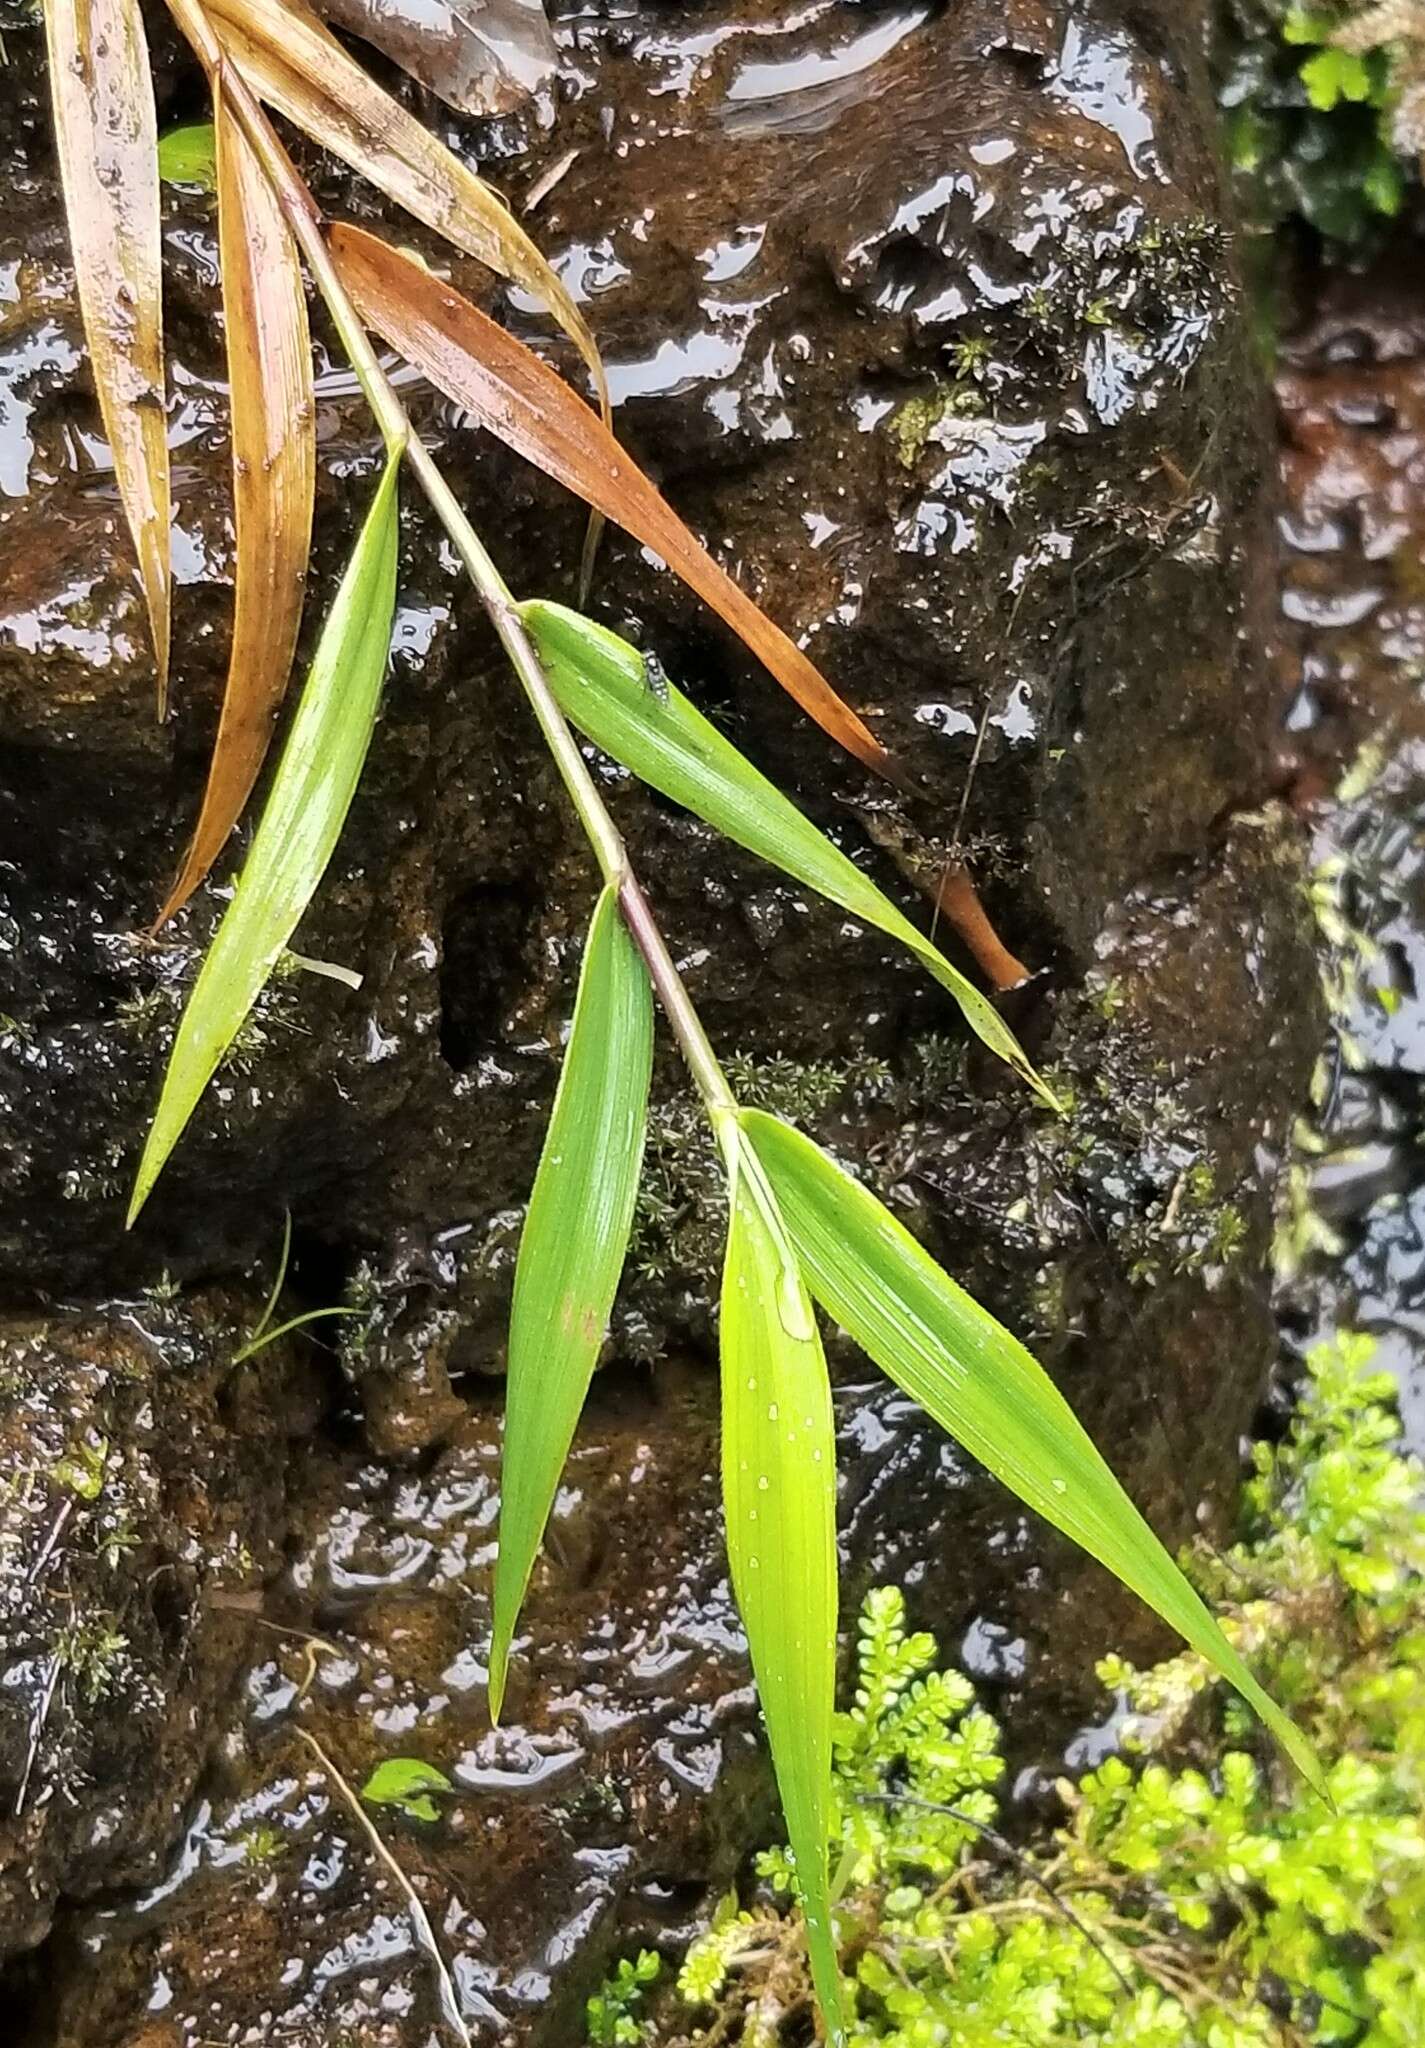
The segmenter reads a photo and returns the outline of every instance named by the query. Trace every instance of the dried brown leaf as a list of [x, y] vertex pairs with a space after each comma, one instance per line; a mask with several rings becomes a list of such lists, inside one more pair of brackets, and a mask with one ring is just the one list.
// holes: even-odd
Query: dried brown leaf
[[147, 46], [138, 0], [49, 0], [44, 9], [58, 155], [80, 301], [94, 379], [122, 506], [134, 542], [152, 630], [160, 717], [166, 709], [170, 629], [170, 482], [165, 420], [156, 118]]
[[489, 431], [654, 551], [736, 631], [790, 694], [826, 732], [870, 768], [895, 777], [893, 759], [806, 656], [712, 558], [596, 415], [553, 370], [414, 258], [356, 227], [334, 226], [328, 239], [344, 283], [364, 320], [449, 397], [472, 413]]
[[215, 97], [219, 232], [231, 401], [236, 543], [233, 641], [221, 717], [205, 794], [191, 847], [157, 922], [170, 918], [200, 884], [240, 816], [260, 770], [292, 667], [301, 615], [311, 536], [315, 473], [313, 376], [304, 287], [297, 251], [274, 191], [237, 119], [225, 104], [219, 79]]
[[540, 298], [578, 349], [590, 371], [605, 419], [610, 416], [606, 378], [593, 336], [568, 290], [499, 197], [392, 98], [361, 67], [300, 0], [214, 0], [209, 13], [255, 92], [325, 148], [330, 149], [403, 207], [458, 248]]

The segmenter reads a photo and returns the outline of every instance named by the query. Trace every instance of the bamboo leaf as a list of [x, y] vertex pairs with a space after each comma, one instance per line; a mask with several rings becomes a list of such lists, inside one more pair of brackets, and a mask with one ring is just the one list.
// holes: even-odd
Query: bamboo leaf
[[648, 685], [643, 655], [618, 636], [563, 607], [535, 599], [520, 609], [566, 715], [588, 738], [654, 788], [689, 809], [739, 843], [908, 948], [955, 999], [971, 1029], [1054, 1109], [1060, 1106], [992, 1005], [854, 864], [672, 686], [663, 697]]
[[814, 1984], [830, 2036], [839, 2042], [844, 2030], [827, 1869], [837, 1626], [834, 1423], [827, 1370], [808, 1293], [756, 1155], [736, 1144], [732, 1156], [731, 1216], [721, 1297], [722, 1467], [727, 1543], [733, 1585], [746, 1633], [804, 1908]]
[[214, 0], [209, 12], [255, 92], [321, 145], [335, 153], [403, 207], [457, 247], [541, 299], [580, 352], [592, 376], [605, 419], [610, 415], [606, 377], [591, 331], [567, 289], [499, 197], [367, 74], [300, 0]]
[[332, 255], [364, 320], [439, 389], [475, 416], [490, 432], [658, 554], [742, 639], [807, 713], [834, 739], [869, 767], [884, 774], [891, 766], [889, 755], [803, 652], [718, 565], [596, 415], [548, 366], [416, 259], [362, 230], [338, 224], [331, 232]]
[[159, 186], [155, 108], [145, 32], [138, 0], [46, 0], [45, 19], [58, 157], [87, 345], [120, 499], [134, 543], [155, 649], [159, 717], [166, 711], [170, 633], [170, 478], [166, 431], [161, 301]]
[[324, 627], [239, 883], [201, 967], [181, 1022], [138, 1172], [127, 1222], [132, 1225], [227, 1047], [250, 1011], [321, 879], [339, 836], [367, 753], [387, 662], [395, 602], [399, 455], [389, 460]]
[[216, 192], [218, 183], [215, 130], [212, 121], [177, 126], [161, 136], [158, 142], [158, 166], [161, 179], [168, 183], [197, 186], [209, 192]]
[[880, 1201], [806, 1137], [764, 1112], [746, 1111], [740, 1121], [772, 1184], [808, 1285], [818, 1302], [893, 1380], [1020, 1498], [1112, 1571], [1238, 1689], [1318, 1791], [1326, 1793], [1319, 1765], [1306, 1739], [1263, 1690], [1130, 1500], [1057, 1389], [1026, 1349], [937, 1265]]
[[315, 399], [304, 286], [295, 243], [261, 164], [223, 98], [219, 76], [214, 107], [219, 208], [219, 234], [232, 426], [236, 547], [233, 637], [221, 717], [199, 819], [183, 865], [156, 922], [160, 925], [177, 911], [203, 880], [243, 810], [263, 763], [295, 655], [310, 547], [315, 480]]
[[642, 1161], [652, 1052], [652, 999], [647, 973], [622, 923], [615, 889], [603, 890], [591, 922], [568, 1047], [519, 1248], [510, 1328], [500, 1510], [489, 1683], [490, 1715], [497, 1720], [503, 1700], [511, 1637], [602, 1341], [627, 1250]]

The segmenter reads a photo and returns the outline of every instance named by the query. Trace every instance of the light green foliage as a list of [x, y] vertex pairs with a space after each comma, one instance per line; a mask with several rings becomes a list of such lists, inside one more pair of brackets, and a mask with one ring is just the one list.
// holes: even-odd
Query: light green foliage
[[661, 1972], [661, 1960], [655, 1951], [641, 1950], [635, 1959], [621, 1959], [613, 1974], [586, 2004], [587, 2040], [597, 2048], [633, 2048], [645, 2038], [645, 2025], [636, 2015], [646, 1987], [657, 1980]]
[[1133, 1505], [1059, 1391], [1024, 1347], [938, 1266], [877, 1198], [803, 1135], [762, 1112], [743, 1112], [742, 1125], [766, 1168], [814, 1299], [896, 1383], [1018, 1496], [1116, 1574], [1212, 1663], [1254, 1707], [1309, 1780], [1319, 1774], [1310, 1746], [1265, 1692]]
[[492, 1719], [500, 1713], [515, 1622], [605, 1333], [628, 1245], [643, 1155], [653, 1031], [652, 994], [646, 970], [622, 922], [615, 888], [606, 887], [598, 899], [590, 927], [568, 1048], [520, 1243], [510, 1327], [498, 1553], [494, 1591], [489, 1696]]
[[444, 1772], [420, 1759], [398, 1757], [385, 1760], [372, 1772], [361, 1789], [361, 1797], [373, 1805], [392, 1807], [409, 1818], [429, 1822], [437, 1821], [439, 1813], [433, 1794], [449, 1794], [455, 1789]]
[[1059, 1106], [992, 1005], [891, 902], [889, 898], [670, 684], [665, 702], [647, 688], [645, 658], [625, 640], [560, 605], [531, 600], [520, 609], [564, 713], [589, 739], [649, 785], [858, 919], [904, 945], [951, 994], [972, 1031], [1056, 1110]]
[[1235, 0], [1225, 38], [1223, 99], [1230, 161], [1250, 194], [1253, 212], [1267, 225], [1298, 212], [1333, 243], [1360, 244], [1382, 220], [1398, 214], [1413, 164], [1395, 129], [1398, 96], [1397, 59], [1386, 30], [1375, 47], [1343, 47], [1338, 39], [1362, 13], [1349, 5], [1303, 8]]
[[396, 595], [398, 459], [387, 464], [327, 619], [236, 891], [204, 959], [173, 1048], [158, 1106], [138, 1170], [128, 1220], [133, 1223], [222, 1058], [251, 1012], [322, 878], [345, 821], [369, 747], [388, 655]]
[[82, 1438], [56, 1462], [53, 1473], [55, 1483], [85, 1502], [91, 1503], [97, 1500], [102, 1492], [108, 1455], [108, 1440], [100, 1434], [92, 1433]]
[[115, 1617], [96, 1613], [67, 1624], [55, 1637], [54, 1654], [79, 1695], [90, 1705], [119, 1690], [130, 1671], [129, 1638], [114, 1625]]
[[[1295, 1705], [1329, 1765], [1327, 1805], [1260, 1747], [1258, 1729], [1191, 1653], [1142, 1672], [1112, 1657], [1100, 1669], [1127, 1709], [1127, 1749], [1061, 1790], [1068, 1818], [1053, 1838], [1015, 1859], [968, 1823], [989, 1820], [1000, 1766], [995, 1728], [958, 1674], [934, 1674], [932, 1638], [907, 1632], [901, 1595], [875, 1591], [862, 1609], [855, 1704], [837, 1719], [832, 1846], [852, 2048], [1064, 2048], [1089, 2041], [1105, 2048], [1420, 2048], [1425, 2020], [1425, 1473], [1399, 1453], [1389, 1378], [1371, 1373], [1369, 1342], [1348, 1337], [1312, 1355], [1302, 1408], [1284, 1445], [1257, 1447], [1238, 1542], [1225, 1554], [1197, 1551], [1194, 1576], [1229, 1609], [1229, 1631], [1259, 1656], [1280, 1698]], [[784, 1892], [784, 1860], [773, 1850], [758, 1865], [774, 1896], [747, 1908], [730, 1896], [684, 1963], [677, 1991], [726, 2040], [760, 2048], [797, 2037], [767, 2013], [794, 2015], [800, 1932]], [[916, 1799], [966, 1817], [922, 1812]]]
[[721, 1301], [722, 1474], [727, 1548], [733, 1585], [746, 1633], [791, 1847], [817, 2001], [835, 2048], [843, 2037], [827, 1863], [837, 1627], [835, 1430], [828, 1376], [810, 1295], [766, 1176], [753, 1150], [734, 1130], [727, 1139], [731, 1210]]
[[158, 164], [160, 176], [165, 182], [198, 187], [209, 192], [217, 192], [216, 140], [213, 122], [199, 122], [169, 129], [158, 141]]

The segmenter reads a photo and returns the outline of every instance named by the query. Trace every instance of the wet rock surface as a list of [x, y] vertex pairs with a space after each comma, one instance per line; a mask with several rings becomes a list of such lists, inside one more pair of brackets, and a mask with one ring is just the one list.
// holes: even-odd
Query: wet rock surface
[[1294, 1176], [1292, 1276], [1283, 1298], [1292, 1328], [1303, 1345], [1342, 1326], [1368, 1329], [1400, 1382], [1403, 1416], [1415, 1445], [1425, 1440], [1425, 1201], [1419, 1140], [1425, 1096], [1425, 886], [1421, 830], [1425, 817], [1425, 729], [1419, 697], [1425, 618], [1425, 305], [1409, 245], [1382, 259], [1367, 277], [1331, 279], [1284, 348], [1278, 387], [1283, 426], [1282, 613], [1279, 660], [1291, 695], [1287, 725], [1312, 823], [1316, 899], [1331, 957], [1332, 1028], [1315, 1076], [1312, 1132]]
[[[587, 304], [619, 401], [619, 431], [685, 515], [906, 760], [919, 786], [910, 832], [948, 840], [960, 809], [977, 879], [1014, 949], [1047, 974], [1018, 997], [1017, 1025], [1075, 1102], [1058, 1126], [964, 1048], [957, 1018], [904, 962], [610, 773], [609, 790], [715, 1041], [753, 1055], [746, 1092], [795, 1111], [865, 1169], [936, 1252], [1033, 1343], [1168, 1537], [1227, 1492], [1272, 1340], [1260, 1284], [1271, 1172], [1317, 1039], [1315, 979], [1292, 828], [1268, 815], [1274, 681], [1253, 658], [1272, 604], [1256, 494], [1267, 442], [1236, 299], [1191, 28], [1166, 11], [971, 4], [953, 11], [657, 7], [568, 17], [558, 98], [483, 129], [461, 126]], [[211, 889], [157, 946], [139, 938], [183, 845], [222, 683], [231, 551], [211, 214], [173, 194], [166, 222], [178, 537], [178, 716], [160, 729], [90, 395], [34, 74], [18, 74], [3, 119], [14, 198], [0, 353], [10, 404], [0, 435], [0, 1119], [0, 1293], [15, 1306], [272, 1269], [285, 1207], [297, 1226], [290, 1306], [359, 1306], [318, 1434], [281, 1497], [282, 1560], [254, 1546], [261, 1608], [219, 1612], [243, 1640], [185, 1733], [161, 1876], [143, 1852], [55, 1882], [70, 1900], [46, 1949], [16, 1972], [31, 2040], [87, 2048], [292, 2038], [407, 2044], [439, 2034], [437, 1983], [399, 1886], [343, 1798], [384, 1756], [420, 1755], [455, 1781], [435, 1824], [375, 1816], [432, 1920], [475, 2037], [563, 2044], [613, 1948], [685, 1921], [770, 1821], [717, 1527], [707, 1273], [719, 1202], [670, 1062], [660, 1070], [656, 1174], [609, 1352], [536, 1582], [506, 1731], [488, 1731], [483, 1676], [505, 1312], [520, 1218], [556, 1073], [593, 875], [528, 720], [421, 509], [405, 506], [398, 647], [371, 764], [301, 948], [363, 972], [360, 993], [306, 975], [276, 984], [176, 1156], [137, 1233], [121, 1233], [127, 1185], [187, 984], [222, 905]], [[837, 1356], [846, 1601], [890, 1578], [987, 1688], [1027, 1766], [1073, 1728], [1094, 1654], [1154, 1642], [1141, 1618], [846, 1352]], [[917, 915], [914, 889], [856, 821], [855, 803], [883, 803], [641, 552], [611, 535], [596, 598]], [[410, 404], [521, 588], [570, 594], [581, 514], [417, 385]], [[374, 472], [371, 436], [346, 373], [322, 368], [318, 592], [330, 593]], [[453, 274], [544, 347], [545, 324], [457, 264]], [[171, 51], [161, 57], [164, 108], [193, 112], [195, 83]], [[0, 1920], [0, 1950], [20, 1951], [44, 1930], [36, 1912]], [[323, 202], [363, 218], [370, 202], [331, 179]]]
[[56, 1903], [152, 1880], [165, 1865], [245, 1656], [249, 1632], [224, 1605], [254, 1592], [280, 1563], [291, 1439], [311, 1430], [317, 1411], [309, 1368], [278, 1346], [244, 1367], [230, 1364], [234, 1322], [254, 1307], [234, 1294], [193, 1295], [181, 1302], [163, 1292], [91, 1311], [0, 1319], [0, 1428], [4, 1478], [0, 1501], [0, 1920], [9, 1947], [26, 1947], [47, 1932]]

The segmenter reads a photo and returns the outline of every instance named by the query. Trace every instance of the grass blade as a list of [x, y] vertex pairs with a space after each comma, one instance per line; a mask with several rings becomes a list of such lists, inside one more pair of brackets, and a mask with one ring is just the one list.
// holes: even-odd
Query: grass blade
[[138, 0], [47, 0], [44, 10], [58, 157], [86, 341], [118, 490], [137, 556], [154, 645], [159, 718], [166, 711], [170, 636], [170, 478], [166, 431], [161, 300], [159, 185], [156, 120], [147, 44]]
[[457, 247], [541, 299], [577, 347], [592, 376], [605, 420], [611, 417], [606, 378], [591, 331], [567, 289], [498, 196], [368, 75], [299, 0], [213, 0], [210, 12], [255, 92], [321, 145], [335, 153], [404, 208]]
[[1048, 1376], [1018, 1341], [947, 1276], [881, 1202], [805, 1136], [763, 1112], [747, 1111], [740, 1121], [768, 1175], [813, 1296], [880, 1367], [1014, 1493], [1112, 1571], [1229, 1680], [1256, 1711], [1313, 1786], [1325, 1794], [1319, 1765], [1305, 1737], [1268, 1697], [1128, 1497]]
[[181, 1022], [138, 1172], [127, 1222], [132, 1225], [227, 1047], [253, 1005], [321, 879], [343, 825], [367, 753], [387, 662], [395, 606], [398, 457], [390, 458], [332, 606], [236, 891], [207, 952]]
[[304, 286], [297, 250], [270, 184], [239, 123], [224, 104], [220, 82], [214, 98], [220, 246], [232, 428], [236, 546], [233, 640], [219, 728], [197, 826], [183, 866], [156, 920], [160, 925], [177, 911], [204, 879], [246, 804], [265, 757], [295, 655], [310, 547], [315, 480], [315, 398]]
[[651, 786], [691, 810], [731, 838], [906, 947], [954, 997], [971, 1029], [1055, 1110], [1059, 1104], [993, 1006], [844, 854], [674, 688], [668, 689], [666, 702], [648, 686], [642, 655], [622, 639], [565, 607], [533, 600], [520, 608], [566, 715], [592, 741]]
[[489, 1683], [491, 1718], [498, 1719], [504, 1694], [511, 1637], [602, 1341], [627, 1250], [643, 1154], [652, 1052], [652, 998], [647, 972], [622, 923], [615, 889], [603, 890], [591, 921], [569, 1043], [519, 1248], [510, 1328], [500, 1512]]
[[844, 2031], [827, 1870], [837, 1626], [834, 1424], [827, 1371], [810, 1299], [758, 1160], [742, 1146], [734, 1156], [730, 1225], [721, 1298], [722, 1465], [727, 1544], [733, 1585], [747, 1637], [803, 1903], [814, 1983], [830, 2037], [839, 2042]]
[[891, 759], [857, 715], [837, 696], [812, 662], [720, 567], [588, 406], [542, 361], [414, 258], [363, 230], [337, 224], [330, 235], [333, 257], [364, 320], [445, 394], [477, 417], [490, 432], [658, 554], [741, 638], [799, 704], [831, 737], [873, 770], [886, 773]]

